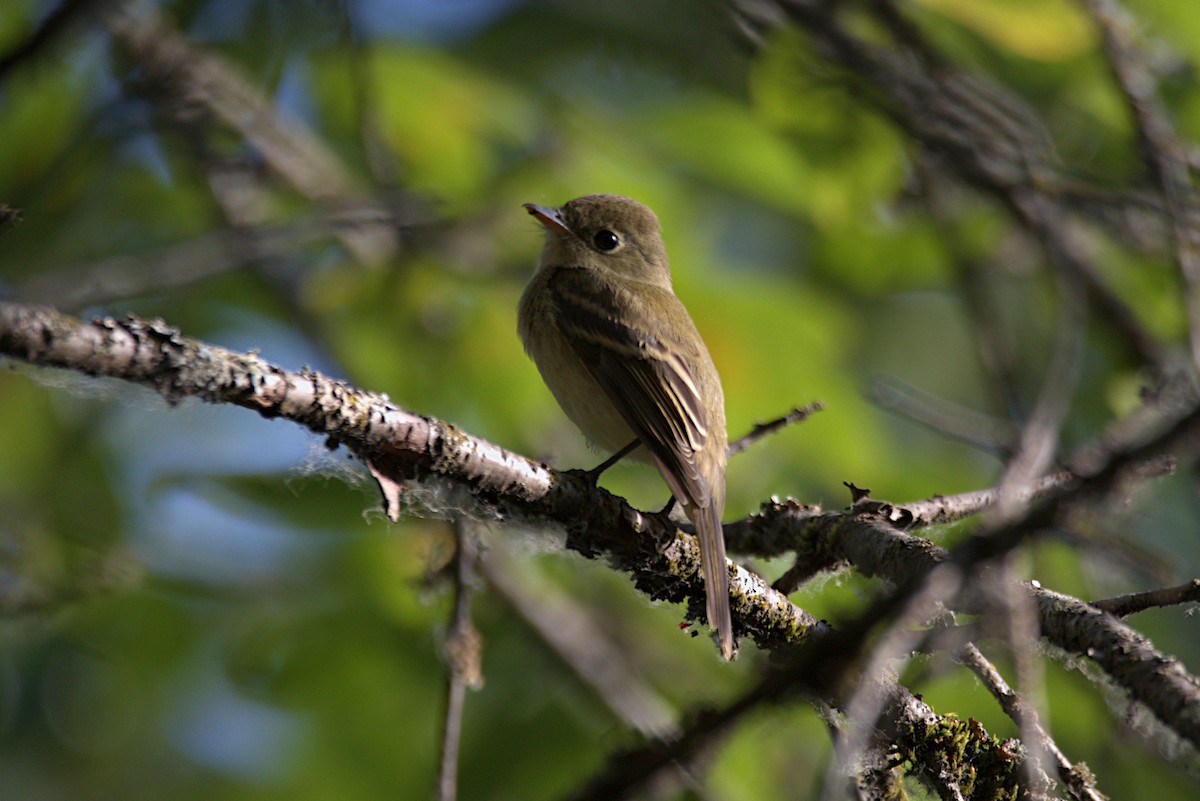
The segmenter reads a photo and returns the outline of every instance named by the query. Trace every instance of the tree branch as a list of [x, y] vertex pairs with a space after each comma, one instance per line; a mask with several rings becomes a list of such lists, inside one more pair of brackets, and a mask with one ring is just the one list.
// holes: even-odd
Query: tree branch
[[750, 432], [729, 443], [727, 455], [731, 456], [744, 451], [760, 439], [793, 424], [803, 421], [813, 414], [824, 409], [822, 402], [815, 401], [803, 406], [796, 407], [785, 414], [769, 421], [756, 423]]
[[444, 651], [446, 666], [446, 694], [443, 718], [443, 732], [436, 792], [436, 801], [455, 801], [457, 797], [458, 758], [462, 727], [462, 720], [467, 689], [478, 689], [482, 684], [482, 636], [471, 619], [470, 600], [478, 559], [474, 533], [468, 521], [461, 519], [454, 522], [455, 551], [449, 567], [453, 586], [453, 608], [448, 622]]
[[[699, 551], [694, 539], [662, 516], [643, 513], [573, 472], [560, 472], [469, 434], [449, 423], [400, 409], [383, 397], [305, 369], [295, 373], [270, 364], [255, 355], [238, 353], [184, 337], [162, 321], [103, 318], [86, 324], [50, 309], [0, 302], [0, 353], [38, 364], [128, 380], [154, 389], [171, 403], [190, 397], [252, 409], [267, 418], [286, 418], [326, 437], [329, 446], [345, 445], [402, 488], [405, 481], [443, 479], [467, 490], [481, 505], [480, 513], [561, 525], [568, 530], [567, 546], [591, 558], [606, 554], [615, 568], [631, 574], [637, 587], [656, 600], [689, 603], [689, 615], [700, 618], [704, 608], [703, 581], [699, 573]], [[731, 587], [737, 630], [765, 649], [799, 642], [824, 625], [746, 569], [731, 564]]]
[[1149, 330], [1131, 306], [1110, 287], [1067, 223], [1070, 209], [1052, 188], [1057, 178], [1052, 159], [1053, 145], [1042, 122], [1024, 102], [988, 79], [947, 63], [889, 0], [876, 0], [869, 8], [883, 29], [892, 35], [891, 47], [858, 35], [839, 16], [840, 7], [822, 0], [731, 0], [745, 33], [761, 47], [761, 32], [792, 21], [807, 31], [819, 56], [855, 77], [866, 95], [861, 99], [877, 108], [918, 144], [933, 164], [939, 164], [946, 173], [1002, 203], [1021, 227], [1041, 242], [1051, 261], [1066, 279], [1081, 286], [1091, 307], [1123, 340], [1126, 348], [1135, 359], [1166, 375], [1172, 363], [1166, 348]]
[[1083, 5], [1092, 17], [1102, 37], [1110, 68], [1126, 102], [1136, 129], [1142, 157], [1163, 199], [1174, 259], [1184, 285], [1185, 310], [1189, 320], [1189, 338], [1194, 368], [1200, 368], [1200, 259], [1188, 218], [1194, 205], [1189, 173], [1184, 151], [1176, 137], [1166, 111], [1157, 95], [1156, 81], [1146, 65], [1147, 61], [1137, 53], [1130, 30], [1134, 24], [1117, 0], [1083, 0]]
[[1170, 606], [1188, 603], [1200, 603], [1200, 579], [1195, 579], [1182, 585], [1149, 591], [1129, 594], [1091, 602], [1091, 606], [1109, 613], [1117, 617], [1124, 617], [1150, 608]]
[[[383, 398], [309, 371], [287, 372], [251, 354], [240, 354], [186, 338], [160, 321], [98, 319], [88, 325], [48, 309], [0, 302], [0, 352], [34, 363], [125, 379], [151, 387], [173, 403], [190, 396], [250, 408], [267, 417], [285, 417], [326, 436], [329, 445], [344, 444], [398, 481], [444, 479], [464, 488], [493, 514], [556, 522], [568, 528], [567, 546], [590, 556], [606, 553], [615, 567], [631, 573], [639, 589], [658, 599], [689, 602], [692, 615], [703, 609], [703, 588], [695, 542], [659, 516], [643, 514], [572, 473], [560, 473], [467, 434], [447, 423], [399, 409]], [[747, 542], [747, 531], [775, 529], [799, 553], [828, 564], [848, 562], [867, 575], [885, 575], [902, 590], [882, 597], [870, 610], [839, 633], [827, 628], [742, 567], [731, 565], [736, 627], [766, 649], [816, 640], [803, 650], [805, 667], [778, 672], [739, 702], [664, 749], [656, 748], [650, 771], [694, 753], [756, 704], [800, 694], [836, 700], [870, 628], [939, 566], [953, 560], [966, 570], [1013, 547], [1028, 533], [1052, 523], [1062, 504], [1113, 487], [1130, 464], [1200, 437], [1200, 411], [1194, 410], [1151, 441], [1097, 461], [1095, 472], [1063, 487], [1057, 485], [1025, 518], [971, 540], [952, 554], [922, 538], [896, 530], [887, 504], [822, 515], [793, 503], [771, 503], [756, 517], [729, 526]], [[1064, 649], [1091, 657], [1125, 689], [1183, 737], [1200, 743], [1200, 687], [1178, 662], [1157, 652], [1149, 641], [1110, 615], [1071, 598], [1028, 586], [1044, 636]], [[883, 718], [903, 727], [905, 717], [889, 718], [891, 711], [915, 708], [905, 689], [892, 684]], [[580, 796], [603, 789], [603, 780]]]
[[1024, 702], [1008, 684], [995, 667], [982, 653], [974, 643], [968, 642], [959, 653], [958, 658], [976, 675], [997, 701], [1006, 714], [1024, 728], [1031, 727], [1041, 742], [1041, 747], [1053, 757], [1059, 777], [1075, 798], [1085, 801], [1106, 801], [1095, 787], [1095, 778], [1086, 768], [1072, 764], [1040, 723], [1036, 710]]

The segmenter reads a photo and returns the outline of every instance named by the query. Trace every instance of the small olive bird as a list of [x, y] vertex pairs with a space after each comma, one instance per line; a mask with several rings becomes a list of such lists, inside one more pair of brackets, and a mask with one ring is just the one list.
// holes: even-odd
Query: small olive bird
[[[722, 657], [732, 659], [734, 652], [727, 567], [721, 518], [724, 505], [727, 442], [723, 394], [718, 374], [698, 330], [672, 289], [668, 260], [656, 215], [647, 207], [627, 197], [599, 194], [575, 198], [557, 210], [533, 204], [523, 205], [548, 232], [536, 273], [524, 291], [519, 304], [518, 329], [523, 344], [561, 408], [591, 442], [607, 451], [653, 463], [696, 528], [706, 589], [708, 622], [717, 632]], [[596, 475], [614, 459], [597, 468]]]

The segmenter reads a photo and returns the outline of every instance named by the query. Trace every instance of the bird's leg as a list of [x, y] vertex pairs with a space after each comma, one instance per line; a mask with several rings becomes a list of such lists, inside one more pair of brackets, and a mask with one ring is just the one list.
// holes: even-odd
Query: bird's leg
[[635, 439], [608, 458], [596, 467], [583, 473], [589, 479], [592, 484], [596, 484], [602, 473], [615, 464], [642, 444], [639, 439]]
[[[601, 474], [637, 448], [641, 443], [640, 439], [635, 439], [596, 467], [583, 473], [595, 484]], [[669, 517], [677, 502], [675, 496], [671, 494], [665, 506], [656, 514], [665, 518]]]
[[[597, 483], [600, 476], [604, 472], [641, 445], [640, 439], [635, 439], [608, 458], [595, 468], [585, 471], [581, 471], [583, 476], [589, 480], [593, 485]], [[677, 502], [675, 496], [671, 495], [667, 502], [657, 515], [668, 519]]]
[[[595, 488], [602, 473], [642, 444], [639, 439], [635, 439], [591, 470], [573, 469], [564, 472], [583, 478], [591, 486]], [[567, 536], [566, 547], [589, 557], [599, 556], [599, 552], [594, 549], [583, 535], [589, 525], [584, 521], [580, 521], [575, 525], [568, 525], [567, 530]]]

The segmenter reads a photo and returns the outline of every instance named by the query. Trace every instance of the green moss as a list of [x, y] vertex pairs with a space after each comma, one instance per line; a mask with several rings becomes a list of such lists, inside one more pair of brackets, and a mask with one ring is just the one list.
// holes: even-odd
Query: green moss
[[979, 722], [973, 719], [963, 721], [950, 714], [937, 720], [933, 725], [919, 724], [908, 731], [903, 744], [898, 742], [893, 764], [905, 766], [906, 771], [940, 785], [953, 784], [959, 787], [964, 797], [977, 801], [1016, 801], [1020, 788], [1018, 784], [1019, 768], [1024, 758], [1024, 749], [1016, 739], [1003, 740], [990, 736]]

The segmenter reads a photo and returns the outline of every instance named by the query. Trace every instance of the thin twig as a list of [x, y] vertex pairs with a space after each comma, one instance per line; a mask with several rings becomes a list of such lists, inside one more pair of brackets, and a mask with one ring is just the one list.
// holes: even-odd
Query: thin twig
[[1091, 602], [1092, 606], [1119, 617], [1123, 617], [1152, 608], [1172, 606], [1188, 603], [1200, 603], [1200, 579], [1194, 579], [1185, 584], [1148, 591], [1123, 595]]
[[1142, 157], [1164, 200], [1175, 262], [1184, 283], [1186, 312], [1189, 320], [1189, 338], [1194, 368], [1200, 368], [1200, 258], [1187, 219], [1193, 207], [1193, 196], [1186, 158], [1157, 92], [1157, 82], [1147, 65], [1148, 59], [1137, 50], [1130, 33], [1133, 23], [1128, 14], [1117, 0], [1083, 0], [1083, 4], [1100, 30], [1112, 72], [1125, 100], [1136, 128]]
[[1045, 744], [1047, 738], [1037, 725], [1039, 711], [1046, 711], [1045, 666], [1037, 646], [1039, 634], [1036, 605], [1014, 575], [1013, 564], [1018, 555], [1010, 553], [1000, 563], [999, 570], [992, 571], [985, 580], [993, 584], [995, 588], [991, 593], [996, 600], [1006, 641], [1013, 658], [1017, 685], [1024, 702], [1015, 719], [1027, 754], [1021, 769], [1029, 785], [1046, 778], [1052, 756]]
[[[918, 188], [931, 217], [938, 226], [939, 238], [957, 266], [957, 279], [967, 316], [973, 322], [972, 329], [981, 368], [992, 384], [1009, 421], [1022, 418], [1018, 374], [1018, 363], [1013, 334], [1004, 323], [990, 278], [994, 265], [976, 256], [956, 221], [960, 205], [947, 196], [953, 191], [962, 192], [959, 187], [951, 187], [944, 172], [933, 169], [927, 157], [917, 159], [914, 165], [914, 176], [919, 183]], [[1017, 437], [1014, 427], [1003, 443], [997, 442], [1001, 457], [1007, 459], [1012, 453]], [[888, 3], [885, 7], [895, 13], [895, 8]]]
[[758, 440], [788, 426], [802, 421], [811, 415], [824, 409], [823, 404], [819, 401], [815, 401], [803, 406], [797, 406], [784, 415], [769, 421], [756, 423], [749, 433], [729, 443], [727, 455], [732, 456], [745, 450]]
[[[309, 200], [355, 200], [359, 194], [350, 169], [326, 141], [299, 120], [282, 118], [275, 105], [234, 65], [220, 56], [185, 39], [165, 14], [148, 2], [123, 3], [107, 16], [107, 26], [113, 37], [139, 67], [146, 79], [167, 101], [204, 108], [238, 134], [259, 153], [270, 170], [299, 195]], [[399, 244], [395, 230], [387, 225], [371, 225], [340, 231], [339, 240], [364, 264], [380, 264], [395, 254]]]
[[365, 200], [364, 203], [329, 206], [303, 218], [283, 224], [257, 223], [253, 225], [216, 230], [160, 248], [62, 267], [36, 276], [17, 290], [20, 297], [31, 302], [53, 303], [60, 310], [71, 311], [151, 292], [177, 289], [233, 271], [252, 263], [286, 257], [313, 243], [367, 227], [403, 224], [380, 204]]
[[369, 28], [361, 3], [344, 0], [338, 4], [342, 24], [339, 32], [348, 53], [346, 63], [351, 85], [351, 95], [357, 117], [359, 138], [365, 162], [376, 185], [390, 188], [397, 187], [400, 182], [393, 150], [383, 133], [381, 91], [380, 83], [372, 67], [372, 42], [369, 37]]
[[1013, 452], [1019, 438], [1019, 430], [1007, 421], [980, 414], [924, 392], [891, 376], [880, 376], [871, 382], [866, 391], [867, 398], [881, 408], [890, 411], [922, 425], [937, 433], [988, 452], [1006, 456]]
[[[939, 495], [920, 501], [902, 504], [896, 507], [910, 515], [909, 528], [919, 528], [948, 524], [980, 513], [995, 504], [999, 496], [999, 487], [993, 487], [952, 495]], [[1035, 501], [1061, 489], [1078, 479], [1073, 473], [1059, 472], [1040, 479], [1026, 486], [1018, 497], [1024, 503]]]
[[[1067, 271], [1060, 271], [1058, 284], [1062, 310], [1051, 359], [1034, 408], [1022, 431], [1017, 449], [1008, 461], [998, 488], [998, 497], [991, 513], [1003, 519], [1013, 518], [1022, 513], [1027, 503], [1030, 488], [1036, 485], [1036, 479], [1051, 467], [1058, 451], [1060, 434], [1070, 409], [1070, 402], [1076, 388], [1084, 354], [1084, 326], [1087, 314], [1084, 293], [1076, 281], [1067, 279]], [[1053, 258], [1057, 251], [1048, 241], [1046, 250]]]
[[481, 637], [470, 617], [470, 596], [476, 568], [476, 547], [473, 533], [465, 520], [459, 519], [453, 525], [456, 546], [450, 568], [453, 585], [454, 600], [444, 648], [447, 693], [445, 701], [439, 770], [436, 788], [436, 801], [455, 801], [457, 794], [458, 757], [466, 692], [468, 688], [477, 688], [482, 685], [481, 651], [483, 647]]

